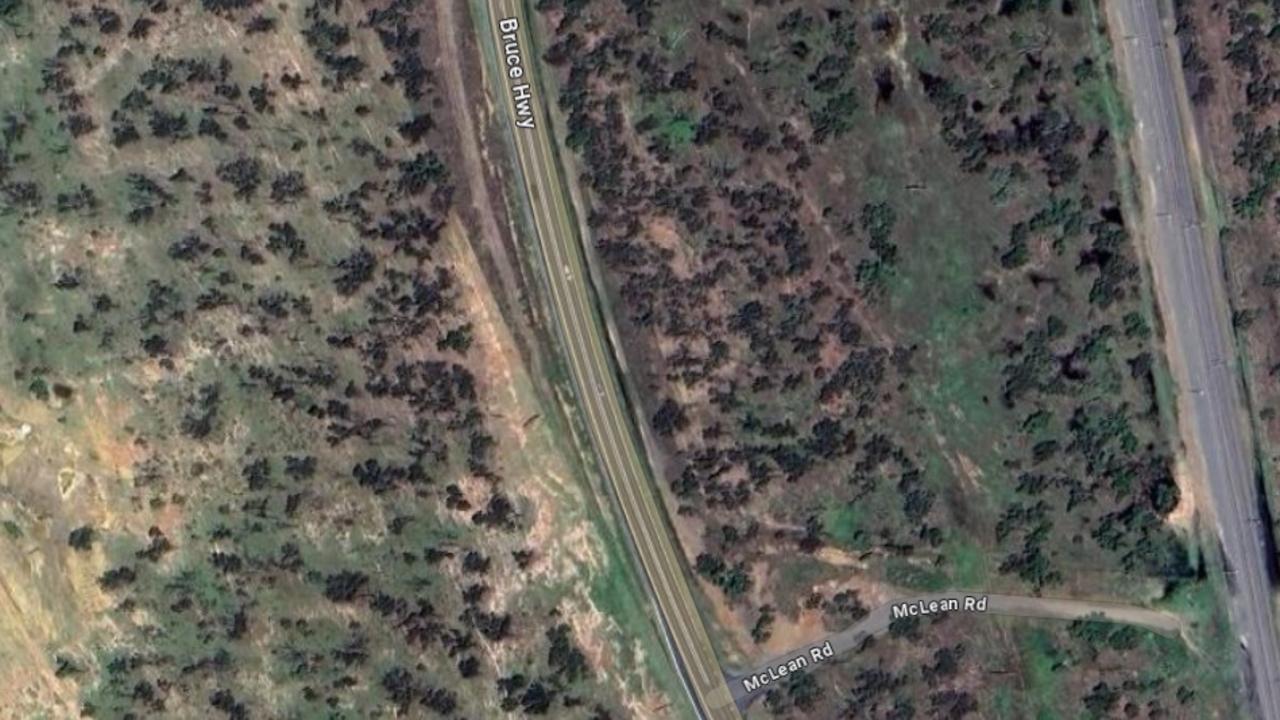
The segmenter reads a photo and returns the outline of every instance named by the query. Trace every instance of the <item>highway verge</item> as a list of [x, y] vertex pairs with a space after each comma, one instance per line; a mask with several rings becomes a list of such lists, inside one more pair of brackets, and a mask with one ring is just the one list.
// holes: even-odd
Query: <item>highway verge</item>
[[558, 147], [546, 104], [549, 100], [531, 64], [540, 62], [525, 6], [512, 0], [475, 4], [477, 30], [488, 29], [493, 97], [513, 145], [517, 181], [523, 188], [533, 220], [537, 254], [541, 261], [551, 319], [569, 372], [576, 404], [646, 580], [665, 638], [699, 717], [724, 720], [739, 717], [696, 604], [681, 550], [673, 535], [636, 428], [629, 413], [586, 260], [586, 252], [558, 157]]

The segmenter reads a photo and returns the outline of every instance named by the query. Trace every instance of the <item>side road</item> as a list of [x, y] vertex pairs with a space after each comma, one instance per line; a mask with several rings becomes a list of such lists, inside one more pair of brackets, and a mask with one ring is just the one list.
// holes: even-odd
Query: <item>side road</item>
[[1178, 635], [1184, 630], [1185, 622], [1181, 616], [1170, 612], [1128, 605], [1090, 601], [964, 592], [941, 592], [896, 600], [877, 607], [864, 618], [849, 627], [789, 652], [765, 660], [748, 672], [729, 676], [729, 688], [739, 708], [744, 709], [772, 685], [792, 672], [809, 669], [856, 649], [868, 638], [886, 632], [895, 619], [927, 616], [948, 613], [1009, 616], [1070, 621], [1087, 618], [1101, 621], [1135, 625], [1168, 635]]

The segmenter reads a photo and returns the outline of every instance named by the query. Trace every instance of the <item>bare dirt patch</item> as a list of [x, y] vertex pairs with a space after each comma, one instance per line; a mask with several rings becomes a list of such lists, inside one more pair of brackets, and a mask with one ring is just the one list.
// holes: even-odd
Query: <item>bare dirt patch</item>
[[469, 228], [473, 228], [474, 237], [482, 244], [483, 254], [496, 270], [498, 284], [506, 290], [506, 296], [513, 299], [523, 295], [523, 281], [513, 243], [501, 229], [507, 221], [506, 207], [502, 202], [501, 177], [489, 157], [477, 131], [493, 127], [495, 112], [485, 88], [484, 69], [471, 63], [482, 55], [473, 45], [475, 35], [466, 12], [458, 12], [460, 5], [450, 0], [437, 0], [433, 4], [435, 17], [432, 26], [441, 29], [436, 33], [440, 44], [436, 66], [457, 121], [454, 125], [458, 141], [454, 154], [459, 156], [466, 175], [465, 195], [470, 204], [461, 207]]
[[[564, 456], [562, 445], [548, 424], [539, 420], [541, 410], [533, 385], [479, 261], [452, 217], [445, 234], [457, 259], [455, 265], [463, 287], [461, 298], [473, 323], [473, 355], [482, 361], [472, 368], [486, 396], [500, 401], [491, 404], [490, 426], [499, 439], [500, 463], [505, 476], [520, 479], [518, 490], [524, 504], [527, 529], [519, 544], [535, 550], [534, 564], [524, 572], [513, 567], [494, 575], [494, 598], [517, 598], [521, 593], [568, 583], [574, 588], [560, 607], [560, 614], [573, 629], [575, 639], [603, 681], [615, 687], [622, 702], [640, 717], [664, 717], [668, 700], [659, 689], [643, 682], [638, 696], [635, 691], [633, 674], [626, 669], [644, 666], [644, 649], [638, 642], [623, 666], [618, 666], [615, 647], [620, 629], [615, 619], [604, 615], [590, 599], [589, 582], [604, 567], [605, 557], [594, 525], [585, 518], [583, 491]], [[459, 484], [470, 500], [485, 493], [484, 480], [472, 479]]]
[[1196, 498], [1198, 494], [1204, 492], [1202, 480], [1192, 473], [1185, 458], [1180, 456], [1175, 462], [1173, 470], [1174, 478], [1179, 490], [1179, 501], [1173, 510], [1165, 517], [1166, 521], [1175, 526], [1185, 530], [1191, 530], [1196, 515], [1197, 505]]
[[[92, 636], [114, 632], [104, 614], [112, 601], [98, 588], [97, 579], [106, 565], [99, 547], [86, 552], [71, 551], [67, 543], [68, 531], [84, 523], [99, 527], [158, 522], [151, 511], [143, 519], [127, 500], [128, 484], [120, 475], [136, 459], [119, 422], [122, 409], [102, 393], [87, 401], [78, 400], [55, 413], [46, 405], [5, 389], [0, 392], [0, 429], [4, 439], [0, 465], [0, 519], [7, 531], [0, 534], [0, 636], [9, 640], [0, 646], [0, 696], [13, 700], [0, 712], [0, 718], [29, 718], [51, 713], [58, 717], [73, 717], [79, 713], [79, 689], [74, 676], [58, 677], [53, 647], [78, 664], [89, 655], [87, 643]], [[57, 418], [70, 415], [78, 422], [59, 423]]]

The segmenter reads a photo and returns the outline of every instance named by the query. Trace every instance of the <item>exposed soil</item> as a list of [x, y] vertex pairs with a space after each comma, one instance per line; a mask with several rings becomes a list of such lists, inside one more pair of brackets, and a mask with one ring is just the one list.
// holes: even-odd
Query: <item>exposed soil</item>
[[477, 45], [476, 32], [465, 5], [451, 0], [435, 0], [422, 14], [432, 16], [429, 26], [433, 28], [438, 46], [433, 58], [434, 67], [440, 78], [456, 122], [452, 125], [456, 142], [450, 153], [465, 176], [465, 186], [459, 188], [463, 196], [457, 204], [484, 268], [493, 274], [493, 284], [502, 291], [495, 296], [499, 305], [514, 325], [513, 332], [524, 361], [538, 365], [540, 360], [534, 350], [535, 306], [528, 301], [526, 278], [517, 248], [516, 225], [504, 201], [506, 188], [511, 182], [507, 169], [497, 163], [493, 150], [505, 147], [503, 135], [495, 123], [495, 110], [488, 95], [482, 55]]

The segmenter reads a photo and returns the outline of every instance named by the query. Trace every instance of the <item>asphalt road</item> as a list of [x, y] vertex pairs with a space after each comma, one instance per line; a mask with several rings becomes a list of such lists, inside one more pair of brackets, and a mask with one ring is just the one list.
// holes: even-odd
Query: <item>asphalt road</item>
[[[1280, 663], [1255, 494], [1241, 395], [1234, 372], [1221, 277], [1201, 234], [1169, 60], [1153, 0], [1114, 3], [1113, 14], [1124, 39], [1118, 55], [1133, 89], [1140, 163], [1154, 233], [1151, 256], [1165, 314], [1170, 350], [1184, 396], [1183, 413], [1202, 461], [1224, 552], [1236, 583], [1230, 610], [1246, 650], [1262, 719], [1280, 720]], [[740, 680], [731, 693], [693, 599], [680, 550], [671, 533], [622, 396], [602, 320], [598, 315], [589, 276], [540, 87], [531, 77], [535, 127], [519, 129], [511, 97], [497, 20], [512, 17], [520, 19], [519, 43], [523, 66], [538, 62], [518, 0], [494, 0], [481, 21], [493, 30], [488, 58], [497, 79], [494, 98], [507, 120], [532, 212], [556, 325], [580, 408], [601, 466], [620, 506], [631, 542], [641, 563], [669, 645], [699, 716], [716, 720], [738, 717], [734, 699], [745, 700]], [[990, 612], [1041, 617], [1079, 617], [1099, 610], [1096, 605], [990, 595]], [[833, 650], [846, 650], [888, 626], [892, 606], [885, 605], [858, 624], [829, 638]], [[1155, 616], [1128, 621], [1149, 624]]]
[[1230, 614], [1241, 642], [1245, 677], [1251, 687], [1257, 718], [1280, 720], [1280, 643], [1277, 639], [1264, 519], [1260, 517], [1251, 442], [1229, 325], [1229, 311], [1217, 249], [1202, 234], [1175, 74], [1181, 71], [1165, 44], [1166, 38], [1155, 0], [1121, 0], [1107, 3], [1121, 71], [1125, 77], [1136, 121], [1137, 158], [1152, 266], [1165, 323], [1168, 348], [1180, 398], [1179, 407], [1190, 458], [1204, 479], [1225, 558], [1230, 582]]
[[[749, 672], [731, 675], [729, 679], [730, 690], [739, 707], [744, 709], [776, 681], [756, 686], [751, 679], [798, 656], [809, 657], [813, 649], [820, 648], [829, 642], [830, 658], [813, 662], [806, 670], [858, 648], [866, 638], [886, 632], [893, 618], [893, 608], [908, 603], [923, 604], [952, 598], [960, 602], [962, 608], [954, 614], [996, 615], [1072, 621], [1092, 616], [1101, 620], [1140, 626], [1172, 636], [1181, 632], [1185, 621], [1179, 616], [1169, 612], [1125, 605], [1089, 601], [977, 593], [941, 592], [896, 600], [877, 607], [864, 618], [845, 629], [791, 651], [760, 662]], [[965, 597], [986, 599], [985, 609], [978, 611], [965, 611], [963, 601]]]
[[[552, 317], [569, 369], [576, 398], [601, 466], [620, 506], [630, 539], [641, 564], [677, 666], [700, 716], [709, 720], [726, 720], [739, 717], [689, 586], [680, 549], [671, 532], [619, 384], [602, 320], [597, 313], [591, 282], [569, 197], [557, 160], [554, 135], [544, 104], [548, 99], [537, 84], [533, 64], [539, 62], [519, 0], [496, 0], [478, 9], [477, 23], [486, 23], [493, 33], [488, 62], [496, 80], [492, 92], [511, 134], [532, 213], [552, 306]], [[505, 18], [518, 18], [519, 63], [524, 69], [521, 79], [508, 78], [513, 61], [508, 58], [498, 22]], [[534, 127], [518, 127], [511, 86], [531, 83]]]

